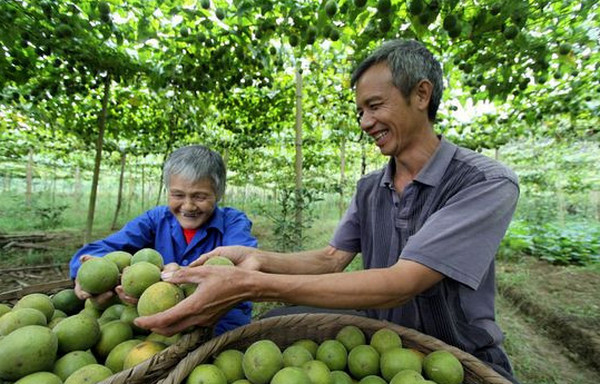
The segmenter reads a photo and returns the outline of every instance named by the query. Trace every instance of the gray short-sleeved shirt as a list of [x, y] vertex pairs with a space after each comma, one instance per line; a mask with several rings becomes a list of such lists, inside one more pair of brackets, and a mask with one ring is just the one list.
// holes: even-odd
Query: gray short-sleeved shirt
[[393, 177], [395, 165], [393, 158], [384, 169], [365, 175], [358, 183], [356, 193], [330, 244], [337, 249], [362, 253], [364, 268], [383, 268], [393, 265], [401, 258], [415, 261], [443, 274], [447, 278], [401, 307], [366, 311], [371, 316], [413, 328], [438, 338], [469, 352], [500, 344], [504, 336], [495, 322], [494, 307], [495, 285], [494, 256], [514, 213], [519, 192], [517, 177], [512, 171], [498, 162], [483, 155], [457, 146], [442, 138], [439, 147], [412, 183], [405, 188], [401, 197], [393, 188]]

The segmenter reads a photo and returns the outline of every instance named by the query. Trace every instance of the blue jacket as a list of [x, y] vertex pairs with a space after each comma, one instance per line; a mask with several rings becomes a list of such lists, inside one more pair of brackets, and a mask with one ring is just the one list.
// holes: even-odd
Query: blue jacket
[[[186, 242], [182, 228], [167, 206], [159, 206], [146, 212], [129, 222], [119, 231], [110, 235], [104, 239], [89, 243], [77, 251], [70, 261], [70, 275], [74, 279], [80, 266], [79, 257], [83, 255], [103, 256], [110, 252], [118, 250], [126, 251], [132, 254], [143, 248], [152, 248], [158, 251], [163, 257], [165, 265], [172, 262], [185, 266], [197, 259], [201, 255], [210, 251], [219, 246], [232, 245], [257, 246], [257, 241], [251, 234], [251, 222], [244, 213], [232, 208], [221, 208], [217, 206], [211, 219], [200, 228], [188, 246]], [[251, 302], [242, 302], [227, 313], [219, 320], [215, 327], [215, 336], [240, 326], [250, 323], [252, 307]]]

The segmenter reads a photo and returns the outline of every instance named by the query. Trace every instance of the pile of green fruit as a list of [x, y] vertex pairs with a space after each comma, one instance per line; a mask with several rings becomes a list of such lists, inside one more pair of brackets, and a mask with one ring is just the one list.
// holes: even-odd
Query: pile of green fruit
[[116, 294], [110, 302], [101, 305], [90, 299], [83, 301], [76, 296], [73, 289], [64, 289], [51, 296], [41, 293], [34, 293], [23, 297], [12, 307], [8, 304], [0, 304], [0, 382], [14, 382], [18, 384], [61, 384], [96, 383], [118, 372], [138, 364], [178, 341], [182, 334], [167, 337], [136, 327], [132, 320], [141, 315], [149, 315], [168, 309], [182, 300], [194, 290], [194, 286], [182, 287], [160, 280], [160, 272], [163, 267], [163, 257], [153, 249], [144, 249], [132, 255], [126, 252], [114, 252], [100, 258], [93, 258], [82, 263], [78, 273], [78, 281], [84, 290], [93, 294], [97, 294], [111, 290], [120, 283], [127, 295], [139, 298], [137, 306], [121, 302]]
[[262, 339], [254, 342], [243, 352], [236, 349], [226, 349], [220, 352], [210, 360], [195, 367], [186, 378], [185, 384], [350, 384], [354, 383], [369, 384], [459, 384], [463, 382], [465, 372], [461, 363], [451, 352], [444, 350], [438, 350], [425, 354], [415, 349], [403, 347], [401, 337], [391, 329], [383, 328], [375, 332], [368, 341], [362, 329], [348, 324], [339, 330], [334, 339], [328, 339], [319, 343], [310, 339], [300, 339], [282, 350], [276, 343], [268, 339]]

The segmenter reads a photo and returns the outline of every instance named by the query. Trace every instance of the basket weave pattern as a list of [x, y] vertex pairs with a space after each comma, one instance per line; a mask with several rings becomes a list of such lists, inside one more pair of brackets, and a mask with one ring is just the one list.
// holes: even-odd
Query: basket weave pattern
[[166, 376], [169, 372], [169, 370], [191, 351], [202, 343], [210, 339], [212, 333], [212, 329], [206, 328], [199, 328], [191, 332], [184, 335], [179, 341], [153, 356], [153, 357], [129, 369], [120, 372], [100, 382], [99, 384], [148, 384], [155, 383]]
[[457, 357], [463, 365], [465, 372], [464, 384], [509, 384], [511, 383], [477, 358], [461, 350], [430, 336], [425, 335], [414, 330], [391, 323], [359, 316], [340, 314], [296, 314], [269, 318], [258, 321], [226, 333], [203, 344], [178, 363], [165, 378], [158, 381], [159, 384], [181, 384], [197, 364], [208, 362], [213, 356], [226, 349], [237, 349], [243, 351], [254, 342], [263, 339], [269, 339], [273, 341], [283, 350], [297, 340], [305, 338], [311, 339], [319, 343], [327, 339], [334, 339], [338, 331], [346, 325], [354, 325], [363, 330], [369, 339], [380, 328], [389, 328], [398, 333], [402, 339], [403, 347], [416, 349], [426, 354], [439, 349], [447, 350]]

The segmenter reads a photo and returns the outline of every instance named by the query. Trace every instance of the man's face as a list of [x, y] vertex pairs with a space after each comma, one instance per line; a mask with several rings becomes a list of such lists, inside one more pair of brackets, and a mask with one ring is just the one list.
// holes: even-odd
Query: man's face
[[194, 229], [198, 228], [207, 222], [214, 212], [216, 205], [216, 195], [212, 185], [209, 179], [203, 179], [199, 181], [192, 182], [178, 175], [172, 175], [170, 179], [168, 194], [168, 205], [171, 212], [175, 216], [182, 227], [186, 229]]
[[390, 156], [397, 156], [405, 149], [415, 142], [417, 134], [423, 131], [419, 122], [422, 118], [414, 103], [410, 103], [392, 83], [392, 74], [386, 63], [378, 63], [367, 69], [359, 79], [356, 85], [356, 102], [359, 121], [362, 130], [374, 139], [375, 144], [379, 147], [382, 154]]

